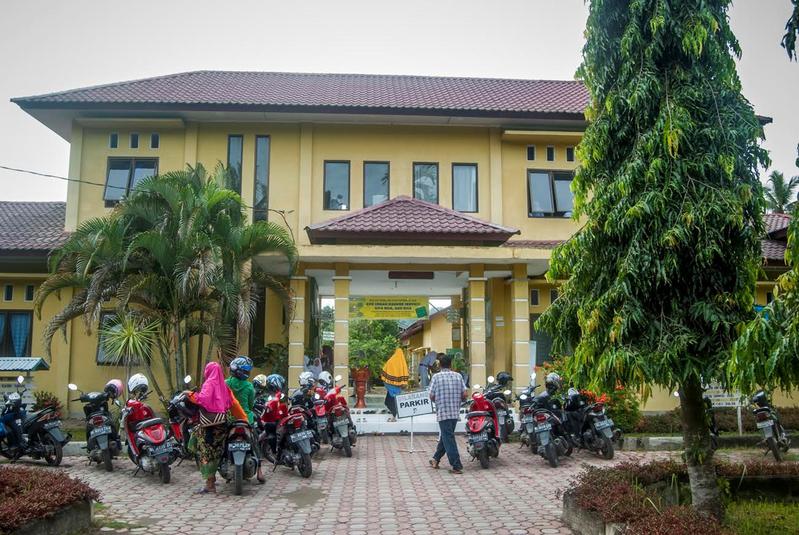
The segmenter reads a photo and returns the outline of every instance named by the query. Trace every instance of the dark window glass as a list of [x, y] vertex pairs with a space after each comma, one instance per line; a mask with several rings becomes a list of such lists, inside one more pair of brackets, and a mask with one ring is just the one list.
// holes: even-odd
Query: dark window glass
[[385, 162], [364, 162], [364, 207], [375, 205], [388, 200], [389, 196], [390, 168], [389, 163]]
[[243, 147], [243, 137], [240, 135], [230, 135], [228, 138], [228, 161], [227, 163], [229, 171], [228, 183], [226, 187], [241, 194], [241, 181], [242, 169]]
[[13, 300], [13, 285], [9, 284], [6, 284], [4, 288], [4, 299], [5, 301], [9, 301]]
[[269, 168], [270, 158], [270, 136], [256, 136], [255, 141], [255, 166], [254, 189], [254, 212], [253, 219], [256, 221], [264, 221], [268, 219]]
[[350, 210], [349, 199], [350, 162], [329, 162], [324, 162], [324, 210]]
[[109, 137], [109, 147], [113, 149], [119, 148], [118, 147], [118, 134], [116, 133], [111, 133]]
[[548, 146], [546, 150], [547, 154], [547, 161], [554, 161], [555, 159], [555, 148], [552, 146]]
[[28, 301], [33, 301], [34, 297], [35, 289], [34, 285], [26, 285], [25, 296], [25, 300]]
[[569, 162], [573, 162], [575, 159], [575, 151], [574, 147], [567, 147], [566, 150], [566, 160]]
[[528, 217], [570, 217], [573, 210], [573, 194], [569, 188], [574, 174], [567, 172], [528, 171]]
[[151, 134], [150, 143], [150, 147], [153, 149], [158, 149], [160, 145], [160, 137], [158, 133], [153, 133]]
[[29, 357], [31, 354], [32, 312], [26, 311], [0, 311], [0, 357]]
[[144, 178], [157, 174], [157, 159], [144, 159], [114, 158], [109, 160], [106, 187], [105, 185], [104, 198], [107, 206], [117, 202], [123, 198], [130, 190]]
[[553, 176], [556, 212], [565, 217], [570, 217], [573, 209], [573, 194], [571, 191], [570, 186], [573, 176], [571, 173], [559, 173], [555, 172]]
[[437, 205], [439, 201], [438, 192], [438, 164], [434, 163], [415, 163], [413, 169], [413, 180], [414, 198], [433, 203]]
[[130, 136], [130, 148], [133, 149], [137, 149], [139, 146], [139, 134], [135, 133], [131, 133]]
[[540, 314], [530, 314], [530, 338], [531, 342], [535, 342], [535, 347], [536, 365], [541, 366], [546, 362], [551, 360], [550, 355], [553, 341], [551, 336], [543, 330], [539, 331], [535, 329], [535, 322], [540, 316]]
[[551, 289], [550, 292], [550, 302], [553, 303], [557, 300], [559, 294], [557, 289]]
[[773, 300], [773, 293], [771, 292], [767, 292], [766, 295], [766, 303], [768, 304], [772, 302]]
[[453, 209], [462, 212], [478, 212], [478, 189], [477, 164], [453, 164], [452, 169], [452, 173]]
[[532, 289], [530, 293], [530, 305], [533, 306], [538, 306], [539, 304], [539, 290], [537, 289]]
[[527, 160], [531, 161], [536, 159], [536, 147], [534, 146], [528, 146], [527, 149]]

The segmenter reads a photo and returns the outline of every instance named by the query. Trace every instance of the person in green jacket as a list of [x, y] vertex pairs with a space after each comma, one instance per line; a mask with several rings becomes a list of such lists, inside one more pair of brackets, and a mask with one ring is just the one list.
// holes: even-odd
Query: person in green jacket
[[[230, 376], [225, 382], [234, 394], [237, 400], [246, 414], [251, 426], [254, 422], [254, 415], [253, 411], [255, 399], [255, 390], [253, 385], [249, 380], [249, 375], [253, 367], [253, 363], [251, 359], [245, 356], [239, 356], [231, 361], [230, 366]], [[257, 478], [260, 483], [265, 482], [265, 478], [262, 472], [261, 461], [261, 457], [257, 442], [253, 441], [253, 449], [258, 459], [258, 469]]]

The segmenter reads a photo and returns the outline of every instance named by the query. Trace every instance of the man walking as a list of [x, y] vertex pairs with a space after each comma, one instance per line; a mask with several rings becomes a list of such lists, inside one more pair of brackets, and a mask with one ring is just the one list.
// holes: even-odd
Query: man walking
[[450, 472], [456, 474], [462, 474], [463, 470], [455, 437], [454, 431], [459, 418], [460, 405], [467, 397], [467, 391], [461, 375], [451, 369], [451, 356], [439, 352], [438, 359], [442, 370], [434, 375], [430, 383], [429, 397], [436, 405], [437, 418], [440, 429], [440, 436], [436, 451], [429, 462], [432, 468], [438, 469], [441, 458], [446, 454], [451, 467]]
[[419, 363], [419, 371], [420, 383], [422, 388], [427, 388], [430, 383], [430, 370], [434, 367], [437, 356], [437, 353], [431, 349]]

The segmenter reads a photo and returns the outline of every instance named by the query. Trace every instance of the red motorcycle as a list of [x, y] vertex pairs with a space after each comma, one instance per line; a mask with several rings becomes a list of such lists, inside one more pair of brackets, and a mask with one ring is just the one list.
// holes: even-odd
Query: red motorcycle
[[[192, 433], [199, 423], [199, 408], [190, 401], [187, 391], [182, 391], [175, 394], [168, 404], [167, 411], [169, 418], [171, 437], [175, 440], [178, 454], [181, 459], [194, 459], [195, 455], [189, 452], [188, 444]], [[184, 377], [184, 383], [187, 387], [191, 382], [191, 376]]]
[[162, 419], [156, 417], [153, 411], [144, 401], [149, 392], [137, 392], [127, 403], [122, 412], [121, 427], [127, 439], [127, 452], [130, 459], [137, 467], [136, 473], [141, 469], [146, 473], [153, 474], [157, 472], [162, 483], [169, 483], [171, 476], [171, 465], [177, 457], [178, 451], [174, 448], [174, 444]]
[[281, 391], [267, 397], [265, 403], [256, 403], [255, 408], [259, 433], [258, 439], [261, 452], [271, 462], [276, 466], [282, 465], [292, 469], [296, 467], [302, 477], [307, 478], [312, 475], [312, 462], [311, 457], [312, 449], [313, 431], [308, 428], [304, 409], [299, 406], [290, 408], [283, 400], [286, 396]]
[[322, 386], [316, 386], [315, 389], [313, 410], [315, 419], [315, 423], [320, 442], [324, 444], [329, 444], [331, 440], [331, 435], [328, 427], [327, 404], [326, 398], [327, 392]]
[[481, 467], [485, 469], [489, 468], [489, 457], [498, 457], [501, 442], [499, 421], [494, 403], [486, 398], [478, 385], [474, 385], [472, 397], [466, 416], [467, 450], [471, 457], [479, 459]]
[[[333, 448], [342, 449], [346, 457], [352, 457], [352, 452], [351, 447], [355, 445], [357, 438], [357, 431], [355, 426], [352, 421], [346, 399], [345, 397], [341, 395], [342, 386], [336, 384], [324, 395], [325, 405], [325, 410], [328, 416], [329, 432]], [[341, 374], [335, 377], [336, 383], [342, 379]]]

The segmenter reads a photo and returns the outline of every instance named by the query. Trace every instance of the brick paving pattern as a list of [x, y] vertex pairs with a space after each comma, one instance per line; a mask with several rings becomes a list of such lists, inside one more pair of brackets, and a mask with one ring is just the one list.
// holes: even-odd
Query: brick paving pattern
[[[81, 457], [64, 458], [65, 471], [101, 491], [105, 508], [97, 514], [103, 532], [163, 534], [202, 534], [309, 533], [389, 535], [400, 534], [549, 534], [572, 533], [560, 520], [561, 506], [557, 491], [565, 489], [583, 463], [603, 465], [609, 463], [586, 453], [577, 453], [552, 470], [542, 458], [514, 443], [505, 445], [488, 470], [482, 470], [477, 462], [469, 462], [463, 437], [458, 438], [465, 469], [464, 475], [449, 474], [445, 457], [440, 470], [432, 470], [427, 463], [437, 441], [433, 436], [415, 437], [416, 454], [399, 452], [410, 445], [407, 436], [361, 437], [351, 459], [325, 448], [315, 458], [313, 476], [307, 480], [283, 467], [268, 473], [267, 484], [245, 483], [244, 496], [233, 496], [231, 484], [218, 483], [219, 494], [198, 496], [192, 493], [201, 486], [200, 477], [192, 462], [173, 467], [172, 483], [162, 486], [155, 476], [137, 475], [134, 479], [132, 464], [126, 459], [115, 460], [115, 472], [107, 473], [95, 465], [89, 467]], [[669, 454], [618, 452], [615, 461], [661, 457]]]

